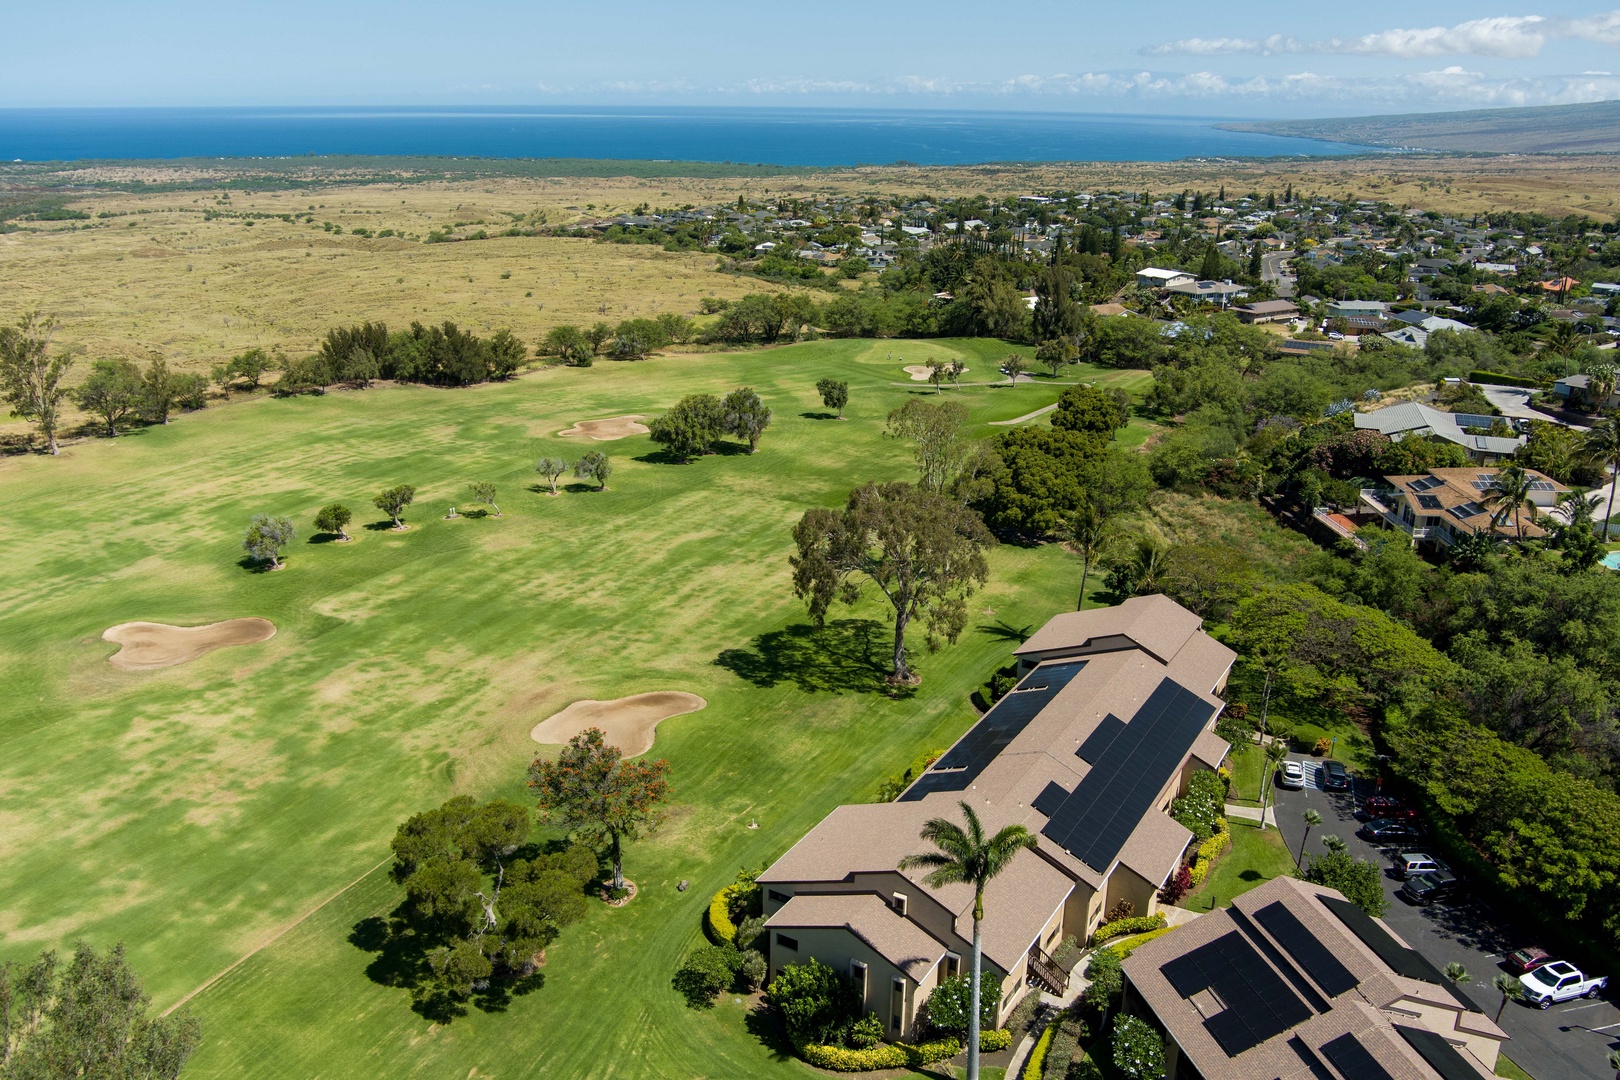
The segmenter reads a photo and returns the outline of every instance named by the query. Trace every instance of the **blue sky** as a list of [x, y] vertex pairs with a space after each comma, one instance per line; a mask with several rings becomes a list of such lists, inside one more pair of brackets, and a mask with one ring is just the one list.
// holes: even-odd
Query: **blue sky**
[[178, 105], [444, 105], [647, 104], [1029, 109], [1090, 112], [1287, 117], [1559, 103], [1620, 98], [1620, 10], [1566, 5], [1360, 2], [1356, 4], [1117, 2], [843, 0], [797, 5], [716, 1], [675, 5], [634, 0], [563, 4], [498, 0], [207, 4], [177, 0], [54, 0], [11, 6], [4, 19], [10, 47], [0, 68], [0, 107]]

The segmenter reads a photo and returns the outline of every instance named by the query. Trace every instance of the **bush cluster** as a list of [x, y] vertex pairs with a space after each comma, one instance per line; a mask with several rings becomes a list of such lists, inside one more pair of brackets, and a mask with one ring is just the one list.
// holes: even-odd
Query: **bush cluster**
[[1187, 794], [1174, 800], [1171, 807], [1171, 816], [1195, 835], [1200, 844], [1214, 835], [1223, 812], [1226, 795], [1226, 782], [1214, 772], [1207, 770], [1197, 770], [1189, 778]]
[[734, 942], [737, 928], [730, 916], [730, 905], [736, 885], [727, 885], [715, 893], [708, 907], [706, 926], [710, 937], [716, 945], [727, 946]]
[[1052, 1022], [1043, 1030], [1031, 1052], [1021, 1075], [1021, 1080], [1041, 1080], [1048, 1050], [1058, 1025]]
[[1119, 1017], [1114, 1026], [1112, 1056], [1115, 1069], [1129, 1080], [1164, 1080], [1166, 1057], [1163, 1038], [1147, 1023], [1140, 1018], [1128, 1015]]
[[1044, 1063], [1045, 1076], [1067, 1077], [1071, 1064], [1080, 1053], [1080, 1042], [1089, 1035], [1087, 1024], [1071, 1014], [1065, 1014], [1048, 1029], [1053, 1032], [1051, 1042], [1047, 1050]]
[[1152, 915], [1120, 919], [1100, 925], [1091, 938], [1092, 944], [1097, 945], [1116, 937], [1133, 934], [1137, 934], [1156, 929], [1166, 925], [1166, 916], [1161, 912], [1156, 912]]
[[1203, 883], [1215, 859], [1226, 847], [1230, 840], [1229, 825], [1224, 817], [1217, 820], [1217, 830], [1197, 848], [1190, 866], [1192, 887], [1196, 888]]
[[[971, 978], [965, 974], [942, 979], [930, 994], [923, 1009], [927, 1024], [932, 1030], [964, 1036], [970, 1026], [971, 1008]], [[994, 1028], [1001, 1000], [1001, 987], [994, 980], [982, 979], [980, 991], [980, 1020], [981, 1034]]]
[[838, 1072], [851, 1072], [921, 1067], [948, 1060], [961, 1052], [962, 1044], [953, 1037], [917, 1044], [888, 1043], [862, 1049], [812, 1043], [800, 1045], [798, 1049], [803, 1059], [812, 1066]]

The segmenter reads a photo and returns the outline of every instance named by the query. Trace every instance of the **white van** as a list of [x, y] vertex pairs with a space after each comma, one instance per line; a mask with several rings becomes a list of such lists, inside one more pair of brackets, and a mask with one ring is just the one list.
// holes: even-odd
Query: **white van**
[[1424, 874], [1431, 873], [1443, 869], [1442, 864], [1429, 855], [1418, 852], [1403, 852], [1395, 859], [1394, 866], [1399, 878], [1408, 879]]

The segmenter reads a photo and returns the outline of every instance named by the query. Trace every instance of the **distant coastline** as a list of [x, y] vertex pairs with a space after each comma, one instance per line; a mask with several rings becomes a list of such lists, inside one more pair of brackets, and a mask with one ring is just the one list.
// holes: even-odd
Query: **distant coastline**
[[8, 162], [120, 162], [330, 156], [697, 163], [742, 170], [828, 168], [891, 164], [933, 166], [1073, 162], [1164, 162], [1195, 158], [1337, 157], [1378, 151], [1376, 147], [1311, 135], [1272, 133], [1213, 118], [1060, 113], [690, 107], [686, 108], [230, 108], [0, 109], [0, 160]]
[[1391, 150], [1475, 154], [1620, 154], [1620, 100], [1584, 104], [1307, 120], [1220, 123], [1222, 130], [1379, 147]]

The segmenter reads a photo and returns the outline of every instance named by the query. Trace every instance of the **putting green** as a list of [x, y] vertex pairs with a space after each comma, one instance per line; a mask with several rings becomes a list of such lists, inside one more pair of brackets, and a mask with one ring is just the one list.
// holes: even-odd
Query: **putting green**
[[[885, 610], [867, 602], [813, 634], [789, 586], [789, 528], [808, 505], [838, 505], [855, 482], [911, 475], [908, 447], [881, 436], [885, 414], [908, 397], [885, 353], [917, 343], [819, 342], [754, 353], [689, 356], [536, 372], [511, 383], [454, 390], [404, 387], [232, 404], [122, 437], [2, 462], [9, 510], [0, 519], [0, 763], [0, 959], [20, 959], [46, 946], [123, 941], [159, 1008], [186, 998], [204, 1022], [204, 1042], [187, 1076], [755, 1076], [803, 1071], [751, 1032], [728, 997], [714, 1013], [691, 1014], [668, 984], [713, 889], [777, 855], [836, 803], [867, 798], [881, 777], [960, 734], [974, 719], [966, 696], [1006, 655], [1018, 633], [1071, 604], [1078, 570], [1061, 548], [998, 548], [962, 643], [933, 655], [917, 646], [922, 688], [903, 701], [884, 696]], [[549, 950], [544, 986], [500, 1014], [473, 1013], [437, 1027], [414, 1013], [357, 930], [399, 901], [382, 864], [398, 821], [455, 793], [521, 798], [535, 723], [577, 699], [613, 699], [651, 687], [678, 687], [710, 703], [658, 732], [658, 754], [671, 762], [675, 801], [665, 830], [627, 849], [626, 868], [643, 893], [622, 911], [597, 906]], [[644, 434], [607, 444], [555, 437], [579, 417], [654, 416], [686, 393], [726, 391], [751, 384], [776, 414], [759, 450], [667, 465]], [[271, 620], [275, 637], [134, 677], [109, 666], [102, 630], [130, 616], [185, 627], [246, 615]], [[242, 563], [240, 533], [254, 512], [287, 514], [301, 531], [280, 573], [259, 573]], [[976, 432], [1056, 400], [1042, 381], [948, 392], [970, 406]], [[542, 454], [572, 458], [595, 444], [616, 466], [606, 493], [579, 483], [548, 499], [531, 465]], [[443, 519], [473, 480], [494, 480], [504, 517]], [[370, 496], [400, 482], [418, 485], [408, 532], [392, 532]], [[317, 508], [336, 499], [355, 511], [354, 544], [324, 543], [310, 524]], [[849, 423], [830, 422], [813, 386], [826, 376], [850, 381]], [[928, 342], [981, 368], [1009, 349], [1003, 342]]]

